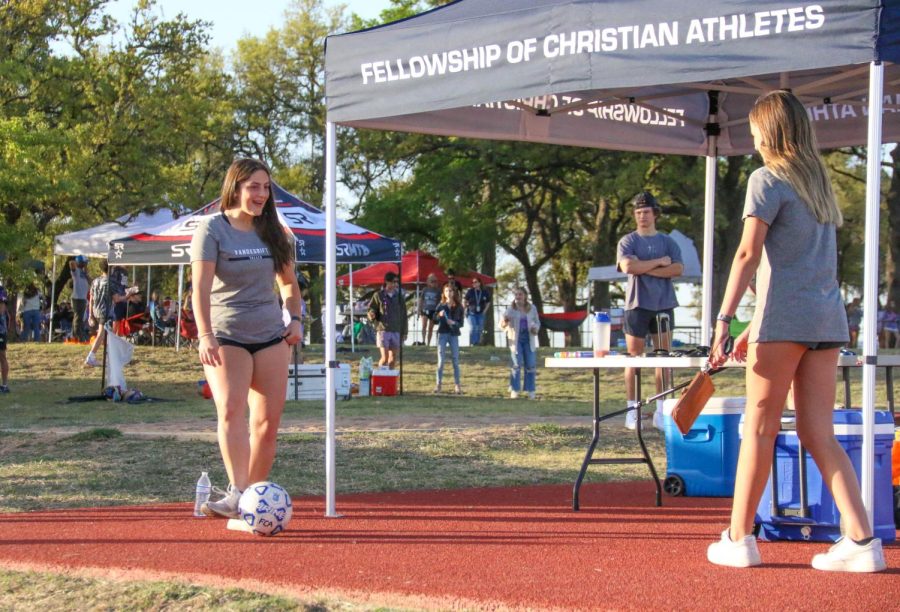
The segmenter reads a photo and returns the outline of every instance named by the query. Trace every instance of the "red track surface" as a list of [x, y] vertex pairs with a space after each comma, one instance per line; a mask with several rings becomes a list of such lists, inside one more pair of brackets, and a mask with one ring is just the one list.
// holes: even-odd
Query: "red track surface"
[[705, 550], [727, 524], [729, 499], [664, 498], [662, 508], [652, 507], [653, 487], [644, 482], [584, 485], [580, 512], [572, 512], [569, 486], [542, 486], [502, 489], [475, 489], [339, 496], [340, 519], [324, 518], [321, 498], [298, 498], [289, 531], [270, 539], [225, 530], [225, 521], [191, 518], [188, 504], [67, 510], [3, 515], [0, 524], [0, 565], [60, 570], [88, 568], [91, 573], [137, 578], [182, 576], [192, 581], [280, 592], [343, 594], [420, 607], [649, 609], [836, 610], [896, 610], [900, 601], [900, 545], [885, 546], [889, 571], [874, 575], [827, 574], [809, 568], [812, 555], [828, 548], [823, 543], [759, 543], [765, 566], [747, 570], [718, 568], [705, 561]]

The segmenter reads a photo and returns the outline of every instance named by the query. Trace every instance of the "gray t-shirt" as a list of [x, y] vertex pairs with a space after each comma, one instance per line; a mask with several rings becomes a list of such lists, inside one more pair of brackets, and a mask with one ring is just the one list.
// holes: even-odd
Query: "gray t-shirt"
[[[657, 312], [671, 309], [678, 306], [672, 279], [643, 274], [638, 275], [630, 274], [627, 281], [625, 310], [640, 308]], [[621, 271], [618, 262], [626, 258], [632, 258], [644, 261], [669, 256], [673, 263], [684, 263], [678, 244], [666, 234], [658, 232], [652, 236], [642, 236], [636, 231], [628, 234], [619, 241], [617, 249], [617, 266]]]
[[73, 284], [72, 295], [72, 299], [82, 300], [86, 300], [88, 295], [90, 283], [89, 282], [86, 271], [82, 268], [76, 266], [71, 272]]
[[215, 274], [211, 290], [211, 320], [212, 330], [216, 336], [242, 343], [260, 343], [274, 340], [285, 333], [281, 310], [275, 291], [275, 274], [272, 256], [267, 246], [254, 231], [241, 231], [231, 226], [222, 214], [216, 214], [201, 220], [192, 238], [190, 254], [191, 261], [215, 261]]
[[743, 218], [756, 217], [769, 226], [763, 247], [762, 257], [757, 271], [756, 306], [750, 329], [749, 342], [795, 341], [800, 342], [846, 342], [849, 338], [848, 325], [836, 275], [837, 265], [836, 230], [834, 224], [820, 224], [809, 208], [799, 197], [789, 183], [775, 176], [769, 169], [762, 167], [753, 172], [748, 182]]

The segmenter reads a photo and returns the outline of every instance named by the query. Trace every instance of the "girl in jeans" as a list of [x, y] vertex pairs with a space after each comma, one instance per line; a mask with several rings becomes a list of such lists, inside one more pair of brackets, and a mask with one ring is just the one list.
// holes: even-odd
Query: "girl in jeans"
[[454, 394], [461, 395], [459, 360], [459, 339], [464, 318], [464, 310], [460, 302], [459, 293], [455, 285], [449, 283], [444, 286], [440, 303], [435, 310], [434, 319], [438, 326], [438, 342], [437, 351], [438, 357], [435, 393], [440, 393], [442, 384], [444, 360], [444, 349], [446, 345], [450, 345], [452, 363], [454, 375]]
[[[520, 287], [515, 290], [515, 298], [513, 302], [507, 309], [501, 319], [500, 327], [506, 331], [511, 353], [511, 363], [509, 389], [510, 396], [513, 400], [518, 397], [520, 390], [524, 390], [530, 399], [535, 399], [536, 383], [536, 340], [540, 325], [537, 309], [528, 302], [526, 289]], [[524, 367], [525, 372], [524, 377], [524, 389], [520, 387], [521, 377], [521, 371]]]

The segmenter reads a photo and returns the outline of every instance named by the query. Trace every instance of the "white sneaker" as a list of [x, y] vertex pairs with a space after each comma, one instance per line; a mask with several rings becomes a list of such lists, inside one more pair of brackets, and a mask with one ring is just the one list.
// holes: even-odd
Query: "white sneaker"
[[847, 537], [843, 537], [825, 553], [816, 554], [812, 560], [812, 567], [819, 570], [830, 571], [859, 572], [880, 572], [887, 568], [880, 538], [875, 538], [865, 545], [860, 545]]
[[94, 353], [88, 353], [86, 358], [84, 364], [89, 367], [100, 367], [101, 365], [97, 360]]
[[201, 512], [207, 516], [211, 517], [236, 518], [240, 517], [238, 506], [242, 492], [230, 483], [226, 493], [216, 489], [216, 491], [225, 495], [222, 499], [212, 502], [209, 501], [201, 505]]
[[653, 416], [653, 424], [655, 428], [661, 431], [665, 429], [665, 424], [663, 412], [658, 407]]
[[531, 400], [535, 400], [536, 398], [536, 392], [532, 391], [528, 392], [528, 398]]
[[736, 543], [730, 539], [728, 528], [722, 534], [721, 540], [708, 546], [707, 557], [710, 562], [717, 565], [742, 568], [756, 566], [762, 564], [755, 537], [751, 535], [746, 536]]
[[517, 391], [511, 390], [510, 391], [510, 398], [512, 399], [516, 399], [519, 397], [519, 393]]
[[637, 410], [634, 408], [625, 413], [625, 427], [630, 430], [635, 430], [637, 418], [636, 417]]

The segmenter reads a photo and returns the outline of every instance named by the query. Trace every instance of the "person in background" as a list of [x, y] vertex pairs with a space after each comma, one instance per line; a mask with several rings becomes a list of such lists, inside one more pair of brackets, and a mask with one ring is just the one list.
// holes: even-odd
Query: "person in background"
[[72, 292], [71, 297], [73, 312], [72, 336], [79, 342], [84, 342], [88, 339], [87, 316], [87, 304], [90, 281], [87, 271], [88, 258], [83, 255], [79, 255], [68, 262], [72, 281]]
[[464, 318], [464, 311], [459, 294], [454, 285], [449, 283], [444, 286], [440, 303], [435, 310], [434, 319], [438, 326], [437, 339], [437, 364], [435, 393], [440, 393], [442, 388], [445, 346], [450, 347], [454, 379], [454, 393], [458, 395], [462, 393], [460, 383], [459, 350], [459, 339]]
[[441, 289], [438, 284], [438, 280], [436, 275], [432, 273], [427, 276], [426, 281], [426, 285], [423, 289], [420, 295], [418, 307], [422, 329], [422, 345], [430, 346], [435, 321], [434, 316], [437, 306], [441, 299]]
[[851, 349], [856, 349], [862, 318], [861, 300], [858, 296], [849, 303], [846, 310], [849, 333], [849, 340], [848, 347]]
[[[500, 321], [500, 328], [506, 331], [510, 349], [511, 363], [509, 383], [510, 398], [514, 399], [518, 398], [520, 391], [524, 390], [530, 399], [536, 399], [536, 361], [537, 335], [540, 328], [539, 316], [536, 307], [529, 303], [527, 297], [527, 291], [522, 287], [515, 289], [514, 300], [506, 310]], [[524, 368], [524, 385], [522, 385], [522, 372]]]
[[41, 310], [41, 296], [36, 285], [32, 282], [19, 294], [19, 298], [17, 306], [17, 315], [21, 317], [22, 323], [22, 328], [19, 339], [23, 341], [32, 341], [36, 342], [40, 341], [42, 311]]
[[462, 295], [462, 285], [460, 281], [456, 277], [454, 268], [448, 268], [446, 272], [447, 279], [447, 283], [450, 283], [454, 285], [459, 293]]
[[[667, 235], [657, 231], [656, 225], [662, 209], [653, 195], [645, 191], [636, 195], [631, 202], [634, 217], [637, 228], [619, 241], [617, 249], [617, 268], [628, 275], [624, 323], [624, 329], [627, 351], [631, 356], [644, 354], [646, 336], [651, 333], [654, 348], [671, 347], [672, 326], [674, 328], [674, 308], [678, 305], [672, 279], [683, 274], [683, 264], [680, 249], [675, 241]], [[628, 407], [636, 405], [641, 390], [635, 388], [634, 368], [625, 368], [625, 379], [627, 403]], [[625, 426], [632, 430], [637, 426], [635, 410], [626, 411]], [[662, 429], [662, 400], [658, 400], [653, 424]], [[663, 391], [662, 369], [656, 368], [656, 393]], [[660, 330], [657, 323], [660, 315], [668, 315], [669, 329]]]
[[469, 326], [470, 345], [475, 346], [479, 345], [482, 339], [485, 319], [485, 314], [489, 309], [491, 301], [491, 291], [482, 286], [481, 279], [476, 276], [472, 280], [472, 286], [465, 294], [464, 304], [466, 309]]
[[[102, 364], [96, 358], [97, 349], [101, 346], [105, 346], [106, 323], [113, 320], [115, 304], [124, 303], [127, 296], [124, 288], [119, 281], [113, 281], [110, 277], [110, 268], [107, 260], [100, 261], [101, 275], [92, 281], [89, 293], [88, 302], [89, 323], [91, 327], [98, 325], [98, 331], [85, 359], [85, 365], [91, 367], [98, 367]], [[124, 269], [115, 276], [120, 277]]]
[[[292, 238], [279, 221], [272, 192], [270, 171], [263, 162], [252, 159], [237, 159], [228, 168], [223, 183], [219, 214], [206, 216], [200, 221], [191, 241], [192, 292], [193, 312], [198, 333], [198, 354], [216, 406], [218, 424], [217, 437], [229, 484], [223, 498], [202, 504], [201, 511], [208, 516], [237, 518], [240, 495], [251, 484], [267, 480], [275, 459], [278, 431], [286, 396], [291, 347], [300, 341], [300, 291], [294, 271], [295, 249]], [[282, 308], [274, 289], [276, 284], [283, 304], [290, 314], [287, 324], [282, 321]]]
[[7, 342], [9, 331], [10, 318], [7, 306], [8, 300], [8, 291], [0, 284], [0, 384], [0, 393], [9, 393], [8, 381], [9, 365], [7, 355]]
[[396, 356], [407, 335], [407, 315], [402, 293], [399, 287], [399, 279], [396, 273], [390, 272], [385, 274], [383, 287], [380, 291], [376, 291], [371, 299], [367, 313], [369, 320], [373, 321], [376, 329], [376, 344], [380, 350], [381, 354], [378, 367], [386, 366], [393, 369], [396, 363]]
[[748, 116], [755, 147], [765, 164], [750, 175], [744, 208], [742, 237], [734, 258], [717, 321], [709, 364], [720, 368], [728, 358], [724, 351], [729, 325], [753, 272], [757, 272], [757, 299], [752, 323], [734, 341], [733, 359], [748, 362], [745, 371], [747, 396], [730, 525], [707, 551], [707, 560], [720, 566], [747, 567], [762, 564], [753, 529], [756, 510], [770, 474], [775, 443], [789, 390], [793, 392], [797, 437], [812, 456], [840, 512], [843, 537], [826, 552], [813, 556], [812, 567], [823, 571], [878, 572], [886, 567], [880, 539], [874, 537], [853, 466], [834, 434], [832, 415], [836, 389], [836, 370], [839, 352], [849, 338], [847, 319], [837, 280], [836, 228], [843, 222], [805, 107], [789, 90], [776, 90], [759, 97]]
[[893, 300], [889, 300], [884, 311], [884, 316], [882, 322], [882, 335], [884, 339], [883, 348], [896, 348], [900, 347], [900, 312], [898, 312], [897, 306]]

